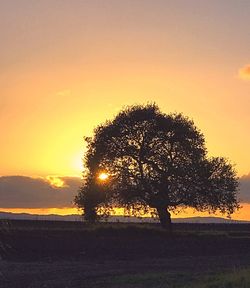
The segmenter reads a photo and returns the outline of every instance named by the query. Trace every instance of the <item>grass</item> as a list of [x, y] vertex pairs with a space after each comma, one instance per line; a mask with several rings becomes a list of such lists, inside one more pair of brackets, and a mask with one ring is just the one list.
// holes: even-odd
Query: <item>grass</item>
[[[25, 231], [45, 230], [70, 231], [82, 231], [95, 233], [109, 231], [120, 231], [137, 232], [141, 233], [143, 232], [155, 234], [169, 234], [157, 223], [107, 223], [103, 222], [94, 224], [90, 224], [83, 222], [75, 222], [43, 220], [0, 220], [0, 231], [4, 232]], [[173, 232], [177, 235], [181, 236], [186, 235], [195, 236], [204, 235], [220, 235], [224, 236], [226, 235], [234, 237], [250, 237], [249, 224], [198, 224], [178, 223], [180, 224], [173, 223]]]
[[88, 287], [95, 288], [99, 287], [120, 288], [129, 288], [133, 287], [140, 288], [250, 288], [250, 269], [243, 269], [241, 270], [236, 270], [232, 272], [227, 272], [215, 274], [199, 275], [194, 276], [186, 273], [154, 273], [127, 275], [112, 276], [101, 279], [91, 281], [88, 283]]
[[[169, 233], [156, 224], [108, 223], [101, 223], [94, 225], [88, 225], [84, 223], [74, 223], [51, 221], [0, 221], [0, 255], [4, 259], [0, 265], [0, 284], [1, 282], [1, 273], [6, 276], [6, 283], [4, 288], [34, 287], [63, 288], [67, 287], [76, 288], [95, 288], [99, 287], [118, 288], [234, 288], [243, 288], [250, 287], [250, 225], [230, 224], [226, 225], [194, 224], [174, 224], [174, 234]], [[28, 286], [30, 282], [34, 286]]]

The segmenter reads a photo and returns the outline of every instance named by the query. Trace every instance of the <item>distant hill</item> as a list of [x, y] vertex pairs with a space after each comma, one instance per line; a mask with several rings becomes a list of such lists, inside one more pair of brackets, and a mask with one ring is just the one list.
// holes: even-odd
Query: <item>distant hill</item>
[[[19, 220], [42, 220], [47, 221], [45, 220], [54, 221], [84, 221], [81, 215], [74, 214], [70, 215], [58, 215], [54, 214], [46, 215], [40, 215], [24, 213], [20, 213], [2, 212], [0, 210], [0, 219]], [[185, 218], [176, 218], [172, 219], [173, 223], [229, 223], [249, 223], [249, 221], [243, 221], [226, 219], [221, 217], [189, 217]], [[150, 218], [147, 217], [141, 218], [122, 216], [112, 216], [108, 218], [108, 222], [140, 222], [147, 223], [145, 222], [153, 223], [157, 223], [159, 220]]]
[[0, 210], [0, 219], [19, 220], [41, 220], [60, 221], [82, 221], [82, 217], [81, 216], [76, 214], [68, 215], [59, 215], [55, 214], [45, 215], [41, 215], [25, 213], [20, 213], [2, 212]]
[[224, 224], [228, 223], [230, 224], [245, 223], [249, 223], [249, 221], [241, 220], [235, 220], [219, 217], [189, 217], [187, 218], [177, 218], [173, 219], [173, 222], [176, 223], [207, 223], [205, 224], [213, 223]]

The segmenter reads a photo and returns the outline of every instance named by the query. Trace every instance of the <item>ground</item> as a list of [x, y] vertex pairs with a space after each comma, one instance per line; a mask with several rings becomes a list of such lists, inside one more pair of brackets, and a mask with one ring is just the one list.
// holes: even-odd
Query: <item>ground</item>
[[213, 225], [203, 224], [187, 224], [175, 225], [173, 234], [169, 234], [156, 225], [147, 225], [103, 224], [99, 226], [91, 227], [82, 224], [65, 223], [14, 221], [2, 224], [1, 237], [0, 286], [2, 288], [51, 288], [85, 288], [104, 287], [113, 288], [147, 287], [158, 288], [189, 287], [197, 288], [250, 287], [250, 228], [249, 224], [219, 224]]

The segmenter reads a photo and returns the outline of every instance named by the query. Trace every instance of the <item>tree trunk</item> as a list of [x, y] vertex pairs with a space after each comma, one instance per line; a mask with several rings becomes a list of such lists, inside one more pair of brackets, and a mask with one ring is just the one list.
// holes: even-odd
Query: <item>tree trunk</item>
[[96, 213], [96, 208], [94, 207], [86, 207], [84, 210], [84, 217], [85, 221], [86, 221], [93, 224], [97, 222], [98, 218], [97, 211]]
[[171, 232], [172, 230], [171, 214], [170, 213], [167, 209], [168, 208], [162, 207], [158, 207], [156, 208], [158, 213], [158, 214], [161, 225], [163, 228]]

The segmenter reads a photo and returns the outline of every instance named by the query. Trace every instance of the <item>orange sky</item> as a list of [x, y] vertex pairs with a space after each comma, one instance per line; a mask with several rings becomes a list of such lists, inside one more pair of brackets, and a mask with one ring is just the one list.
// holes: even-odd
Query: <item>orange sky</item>
[[250, 1], [182, 1], [134, 1], [130, 0], [120, 1], [111, 0], [103, 1], [68, 1], [48, 0], [31, 2], [27, 0], [21, 1], [14, 0], [0, 2], [0, 29], [1, 39], [0, 70], [0, 129], [2, 137], [0, 153], [0, 175], [20, 175], [45, 177], [49, 175], [74, 176], [81, 176], [81, 159], [84, 151], [83, 136], [90, 136], [95, 126], [116, 114], [125, 105], [155, 101], [164, 112], [181, 112], [192, 118], [205, 135], [209, 154], [228, 157], [236, 166], [239, 176], [250, 173], [250, 112], [250, 83], [249, 79], [250, 49], [249, 17], [250, 11]]

